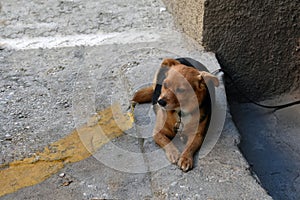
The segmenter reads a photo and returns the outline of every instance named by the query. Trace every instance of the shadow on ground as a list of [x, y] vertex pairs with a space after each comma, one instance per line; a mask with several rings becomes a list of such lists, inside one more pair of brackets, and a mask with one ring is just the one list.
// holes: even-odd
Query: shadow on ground
[[233, 118], [238, 129], [242, 136], [242, 139], [240, 145], [240, 149], [248, 161], [253, 171], [258, 177], [260, 180], [262, 185], [274, 199], [300, 199], [300, 145], [300, 107], [299, 105], [273, 112], [267, 109], [263, 109], [252, 104], [234, 104], [230, 106]]

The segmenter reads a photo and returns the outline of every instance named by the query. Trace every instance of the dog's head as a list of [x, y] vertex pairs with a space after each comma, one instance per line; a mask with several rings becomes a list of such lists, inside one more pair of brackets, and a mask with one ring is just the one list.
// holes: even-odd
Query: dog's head
[[162, 82], [162, 86], [161, 93], [158, 100], [158, 104], [162, 107], [168, 110], [180, 110], [187, 113], [191, 112], [199, 106], [206, 96], [208, 91], [207, 92], [206, 82], [211, 81], [213, 82], [215, 86], [218, 86], [219, 84], [218, 78], [207, 72], [202, 71], [198, 71], [197, 69], [180, 64], [178, 61], [171, 59], [167, 59], [163, 61], [161, 68], [167, 68], [164, 81]]

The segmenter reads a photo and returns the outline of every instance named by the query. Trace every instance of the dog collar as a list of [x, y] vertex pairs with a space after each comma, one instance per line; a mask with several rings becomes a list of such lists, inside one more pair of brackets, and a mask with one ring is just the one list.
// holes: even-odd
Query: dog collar
[[[182, 121], [181, 118], [185, 117], [191, 114], [192, 113], [186, 113], [180, 110], [178, 113], [180, 123]], [[201, 113], [200, 111], [201, 107], [199, 107], [200, 116], [199, 123], [200, 123], [206, 118], [207, 114], [208, 113], [203, 112], [205, 113]]]
[[178, 113], [179, 118], [181, 118], [189, 115], [191, 113], [186, 113], [180, 110]]
[[174, 127], [174, 131], [177, 135], [179, 132], [179, 134], [183, 131], [184, 123], [183, 125], [181, 118], [182, 120], [182, 116], [178, 113], [180, 113], [180, 111], [176, 114], [178, 114], [178, 120], [175, 124]]
[[[178, 117], [178, 121], [175, 123], [174, 128], [173, 127], [175, 133], [177, 134], [181, 134], [184, 128], [184, 125], [182, 121], [182, 118], [191, 114], [192, 113], [185, 113], [181, 111], [179, 111], [178, 113], [177, 111]], [[201, 114], [200, 112], [200, 116], [199, 123], [200, 123], [205, 120], [205, 119], [207, 116], [207, 114], [205, 113]]]

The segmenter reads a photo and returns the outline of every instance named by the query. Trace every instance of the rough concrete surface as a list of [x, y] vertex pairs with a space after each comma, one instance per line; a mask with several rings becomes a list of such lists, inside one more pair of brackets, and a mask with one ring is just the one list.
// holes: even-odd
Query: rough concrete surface
[[[300, 150], [299, 145], [300, 139], [299, 135], [300, 131], [299, 123], [300, 125], [300, 106], [297, 105], [273, 112], [269, 109], [264, 109], [251, 104], [231, 104], [231, 110], [233, 117], [238, 129], [242, 136], [240, 147], [243, 153], [249, 162], [252, 170], [256, 173], [264, 187], [274, 199], [285, 199], [296, 200], [300, 198], [300, 191], [299, 176], [300, 172], [299, 168], [300, 164]], [[287, 101], [291, 101], [295, 99], [299, 98], [299, 94], [282, 98]], [[278, 99], [267, 102], [270, 104], [274, 104], [278, 103]]]
[[[48, 145], [67, 135], [74, 129], [87, 122], [94, 113], [110, 106], [115, 102], [119, 103], [125, 113], [129, 98], [137, 87], [151, 83], [153, 75], [163, 58], [168, 57], [188, 56], [201, 61], [211, 70], [217, 69], [219, 66], [213, 54], [205, 51], [192, 40], [174, 29], [172, 16], [166, 11], [161, 1], [143, 1], [127, 0], [123, 1], [69, 0], [31, 1], [3, 0], [0, 16], [1, 47], [0, 56], [1, 61], [0, 98], [1, 125], [0, 130], [1, 155], [2, 173], [10, 162], [31, 156]], [[158, 149], [148, 132], [135, 126], [97, 151], [95, 155], [76, 163], [68, 164], [64, 168], [41, 183], [27, 187], [1, 197], [1, 199], [270, 199], [266, 192], [251, 175], [248, 165], [237, 147], [239, 135], [226, 109], [226, 120], [221, 136], [213, 150], [204, 158], [196, 159], [196, 167], [191, 171], [185, 174], [174, 165], [164, 162], [161, 168], [145, 172], [133, 171], [149, 167], [143, 151], [154, 151]], [[119, 155], [120, 164], [114, 152], [119, 148], [138, 156], [127, 159]], [[142, 119], [140, 123], [151, 120], [152, 126], [154, 116], [150, 114], [148, 118]], [[116, 165], [108, 166], [104, 159], [116, 161]], [[221, 105], [226, 105], [226, 101], [220, 102], [223, 98], [216, 96]], [[136, 111], [137, 118], [143, 109], [138, 107]], [[157, 157], [163, 161], [164, 153]], [[137, 161], [140, 166], [132, 165]], [[219, 90], [224, 91], [223, 84]]]
[[[228, 71], [234, 79], [239, 88], [247, 93], [252, 99], [259, 100], [264, 100], [276, 95], [293, 91], [300, 89], [300, 53], [299, 49], [300, 45], [300, 5], [299, 1], [287, 0], [288, 1], [272, 0], [258, 2], [253, 0], [245, 1], [207, 0], [203, 1], [195, 0], [164, 0], [173, 14], [177, 22], [186, 33], [198, 41], [207, 49], [215, 52], [222, 67]], [[228, 96], [240, 100], [239, 95], [234, 89], [233, 85], [228, 85]]]
[[186, 0], [182, 1], [178, 0], [163, 0], [167, 7], [172, 13], [175, 20], [176, 24], [181, 29], [188, 35], [193, 38], [202, 45], [203, 36], [203, 32], [204, 16], [205, 9], [204, 4], [205, 0]]

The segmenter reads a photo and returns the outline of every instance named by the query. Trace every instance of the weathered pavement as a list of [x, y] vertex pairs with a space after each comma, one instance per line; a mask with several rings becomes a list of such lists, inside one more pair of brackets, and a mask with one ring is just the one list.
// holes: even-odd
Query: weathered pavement
[[[269, 109], [264, 109], [251, 104], [231, 104], [231, 110], [238, 129], [242, 136], [241, 149], [250, 163], [252, 168], [260, 179], [262, 184], [269, 192], [274, 199], [287, 199], [296, 200], [300, 198], [300, 168], [299, 170], [300, 162], [300, 136], [299, 138], [300, 130], [300, 106], [297, 105], [273, 112]], [[284, 102], [291, 102], [299, 99], [299, 93], [286, 95], [275, 99], [263, 103], [271, 105], [278, 105]]]
[[[101, 128], [112, 133], [111, 142], [101, 140], [93, 152], [94, 156], [84, 155], [77, 146], [71, 148], [65, 140], [58, 145], [56, 142], [68, 137], [75, 128], [80, 135], [80, 127], [87, 123], [93, 129], [94, 124], [106, 120], [106, 115], [102, 111], [116, 104], [121, 105], [121, 110], [125, 113], [128, 101], [134, 90], [142, 85], [151, 83], [154, 72], [164, 57], [191, 57], [203, 62], [211, 71], [219, 67], [214, 55], [205, 51], [186, 36], [176, 31], [171, 16], [160, 1], [129, 0], [119, 1], [90, 1], [71, 0], [29, 1], [3, 0], [0, 16], [1, 48], [0, 113], [1, 169], [0, 174], [2, 199], [271, 199], [251, 175], [248, 165], [237, 147], [239, 135], [226, 108], [226, 103], [223, 84], [217, 91], [217, 102], [223, 112], [220, 117], [226, 116], [225, 123], [221, 120], [222, 131], [220, 139], [206, 157], [206, 152], [201, 154], [194, 169], [185, 174], [175, 166], [169, 164], [151, 139], [151, 129], [154, 117], [147, 105], [138, 107], [134, 113], [141, 120], [131, 128], [121, 128], [125, 132], [121, 137], [109, 119]], [[50, 174], [43, 174], [45, 180], [41, 184], [36, 177], [36, 185], [21, 181], [18, 175], [14, 176], [11, 182], [6, 182], [7, 172], [11, 167], [10, 163], [26, 158], [35, 158], [29, 162], [30, 167], [47, 161], [60, 164], [43, 169]], [[66, 148], [58, 157], [55, 145]], [[119, 121], [118, 109], [111, 109], [116, 121]], [[19, 174], [23, 171], [17, 168], [12, 174]], [[96, 116], [96, 120], [89, 121], [92, 116]], [[30, 179], [31, 171], [25, 179]], [[149, 116], [142, 115], [146, 110]], [[82, 155], [73, 155], [72, 151]], [[41, 159], [48, 153], [47, 159]], [[21, 162], [20, 167], [27, 167]], [[80, 138], [84, 144], [86, 139]], [[35, 175], [39, 175], [40, 171], [36, 171]]]

